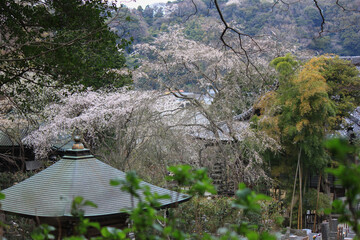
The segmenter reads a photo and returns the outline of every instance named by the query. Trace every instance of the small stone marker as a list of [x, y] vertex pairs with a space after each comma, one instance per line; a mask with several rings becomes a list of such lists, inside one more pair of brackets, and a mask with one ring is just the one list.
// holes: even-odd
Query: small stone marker
[[338, 220], [336, 219], [331, 219], [330, 222], [329, 227], [330, 225], [330, 232], [337, 232], [338, 230]]
[[322, 236], [322, 240], [330, 240], [330, 231], [329, 222], [325, 222], [321, 223], [321, 230]]

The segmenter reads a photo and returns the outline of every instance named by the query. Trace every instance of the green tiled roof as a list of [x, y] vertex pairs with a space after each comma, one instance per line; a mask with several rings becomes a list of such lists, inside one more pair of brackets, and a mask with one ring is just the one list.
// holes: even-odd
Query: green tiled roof
[[[61, 160], [44, 170], [24, 181], [2, 191], [6, 195], [5, 199], [0, 201], [2, 206], [1, 207], [3, 211], [31, 216], [46, 217], [56, 217], [71, 216], [71, 207], [72, 201], [76, 196], [80, 196], [97, 204], [98, 208], [84, 207], [86, 217], [106, 215], [119, 213], [122, 209], [131, 208], [131, 198], [129, 194], [121, 191], [119, 187], [109, 186], [110, 179], [125, 179], [125, 173], [110, 166], [94, 158], [87, 149], [79, 149], [77, 150], [70, 150]], [[161, 200], [162, 207], [176, 203], [188, 200], [190, 196], [181, 194], [176, 200], [177, 192], [172, 191], [143, 182], [141, 184], [149, 186], [153, 192], [170, 195], [171, 199]]]

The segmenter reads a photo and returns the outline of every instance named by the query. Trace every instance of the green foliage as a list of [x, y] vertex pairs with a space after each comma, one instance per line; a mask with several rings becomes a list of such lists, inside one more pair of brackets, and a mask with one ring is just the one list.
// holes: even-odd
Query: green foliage
[[126, 232], [116, 228], [110, 227], [103, 227], [100, 232], [101, 233], [101, 237], [95, 238], [96, 239], [116, 240], [119, 239], [119, 240], [124, 239], [126, 239]]
[[315, 59], [310, 60], [296, 76], [293, 67], [299, 64], [289, 55], [284, 57], [274, 59], [271, 63], [280, 73], [280, 85], [275, 100], [275, 104], [282, 110], [274, 116], [275, 127], [279, 129], [281, 141], [288, 151], [294, 153], [294, 144], [298, 145], [293, 157], [296, 158], [296, 152], [305, 151], [304, 163], [306, 167], [306, 171], [312, 169], [323, 169], [326, 164], [325, 152], [321, 143], [325, 135], [325, 130], [324, 125], [329, 124], [332, 116], [334, 116], [334, 106], [327, 94], [328, 88], [324, 79], [319, 72], [320, 66], [313, 63]]
[[328, 36], [323, 36], [325, 37], [316, 38], [315, 37], [309, 45], [309, 48], [318, 51], [325, 53], [331, 52], [331, 38]]
[[207, 169], [203, 168], [195, 170], [192, 170], [191, 166], [187, 165], [180, 165], [176, 166], [172, 166], [167, 168], [173, 175], [166, 178], [170, 181], [174, 181], [181, 187], [187, 187], [188, 189], [186, 192], [192, 195], [197, 193], [198, 194], [203, 195], [207, 192], [214, 194], [216, 193], [215, 187], [211, 184], [211, 180], [207, 177]]
[[359, 29], [349, 28], [347, 29], [341, 33], [340, 37], [342, 46], [342, 52], [338, 52], [338, 54], [348, 55], [355, 56], [359, 56], [360, 54], [360, 47], [359, 42], [360, 40]]
[[17, 183], [22, 181], [34, 175], [34, 172], [25, 172], [19, 171], [14, 173], [10, 172], [0, 172], [0, 189], [5, 189], [12, 186]]
[[[122, 191], [130, 193], [132, 197], [131, 202], [132, 200], [133, 209], [129, 210], [127, 209], [123, 209], [130, 215], [130, 219], [132, 223], [132, 227], [127, 231], [135, 232], [138, 239], [156, 239], [155, 235], [149, 235], [149, 233], [153, 232], [157, 233], [163, 231], [163, 227], [156, 221], [164, 219], [156, 213], [158, 212], [157, 208], [161, 206], [160, 199], [167, 199], [170, 197], [167, 195], [160, 195], [156, 193], [151, 193], [149, 186], [143, 185], [145, 186], [140, 185], [141, 180], [137, 176], [135, 172], [131, 171], [126, 174], [125, 180], [112, 180], [110, 185], [116, 186], [120, 185], [120, 188]], [[135, 202], [133, 198], [137, 199], [138, 204], [134, 207], [134, 202]]]
[[343, 139], [336, 138], [326, 141], [325, 144], [326, 148], [330, 151], [333, 157], [337, 160], [343, 161], [347, 156], [350, 153], [354, 154], [355, 148], [347, 143], [347, 141]]
[[[6, 199], [5, 198], [5, 193], [4, 195], [1, 191], [0, 194], [0, 200]], [[0, 222], [0, 228], [6, 227], [5, 226], [5, 225], [1, 220]], [[1, 202], [0, 204], [0, 211], [1, 209]]]
[[233, 203], [233, 207], [240, 209], [243, 209], [245, 214], [250, 211], [254, 211], [257, 212], [261, 210], [260, 205], [258, 202], [261, 200], [269, 200], [271, 199], [267, 196], [262, 194], [257, 194], [246, 187], [244, 183], [240, 183], [239, 186], [239, 190], [237, 190], [236, 195], [235, 193], [236, 198]]
[[[3, 222], [2, 223], [0, 219], [0, 229], [2, 226], [2, 230], [4, 230], [3, 234], [3, 239], [17, 239], [17, 238], [13, 236], [20, 236], [25, 239], [30, 239], [31, 237], [31, 233], [35, 230], [36, 230], [35, 226], [35, 222], [31, 219], [19, 216], [7, 214], [5, 214], [5, 217]], [[0, 205], [0, 209], [1, 211], [1, 207]]]
[[[138, 205], [130, 214], [130, 218], [133, 223], [132, 231], [134, 231], [138, 239], [160, 239], [169, 237], [175, 239], [184, 239], [188, 238], [188, 235], [176, 227], [177, 223], [177, 219], [165, 219], [156, 215], [157, 211], [147, 202], [139, 201]], [[198, 184], [207, 180], [206, 172], [202, 169], [193, 171], [187, 166], [175, 166], [168, 169], [174, 174], [169, 180], [175, 181], [179, 184], [185, 186], [192, 183]], [[266, 198], [265, 196], [256, 194], [242, 185], [240, 185], [240, 189], [237, 195], [237, 197], [233, 206], [236, 208], [240, 207], [246, 211], [254, 210], [255, 211], [259, 210], [259, 206], [257, 202]], [[275, 239], [266, 233], [261, 233], [261, 234], [254, 230], [246, 223], [241, 223], [240, 226], [231, 226], [231, 228], [227, 230], [224, 229], [220, 230], [221, 237], [218, 239], [224, 239], [229, 236], [238, 237], [241, 235], [248, 237], [250, 239]], [[190, 185], [189, 192], [200, 194], [203, 194], [208, 187], [207, 184], [199, 184], [203, 187], [192, 188]], [[205, 233], [203, 237], [192, 235], [192, 238], [197, 239], [217, 239]], [[156, 220], [166, 221], [165, 228], [158, 224]], [[151, 195], [150, 191], [144, 195]], [[148, 234], [151, 232], [156, 233], [155, 235]], [[158, 198], [160, 197], [153, 196], [151, 198]], [[157, 236], [163, 236], [160, 238]]]
[[96, 207], [98, 206], [90, 201], [85, 200], [81, 197], [75, 197], [72, 203], [72, 208], [71, 212], [74, 217], [78, 218], [78, 222], [74, 228], [74, 235], [64, 238], [67, 240], [77, 240], [86, 239], [85, 235], [88, 231], [89, 228], [93, 228], [98, 230], [101, 236], [93, 238], [96, 239], [109, 239], [114, 240], [119, 239], [119, 240], [123, 239], [127, 239], [127, 235], [128, 231], [124, 230], [125, 231], [111, 227], [101, 227], [98, 222], [92, 222], [88, 219], [84, 217], [84, 213], [81, 208], [85, 206]]
[[184, 203], [180, 205], [175, 209], [170, 212], [179, 219], [177, 226], [187, 232], [198, 233], [196, 234], [208, 233], [215, 234], [219, 228], [227, 225], [237, 223], [241, 217], [241, 211], [235, 210], [232, 206], [232, 198], [222, 196], [202, 197], [198, 196], [194, 196], [189, 202]]
[[291, 74], [294, 74], [294, 72], [299, 65], [299, 63], [296, 59], [295, 61], [294, 57], [289, 53], [283, 57], [279, 57], [274, 59], [270, 62], [270, 66], [272, 66], [279, 72], [281, 76], [286, 77], [290, 77]]
[[[169, 195], [159, 195], [155, 193], [153, 194], [148, 186], [140, 186], [139, 184], [141, 180], [137, 178], [136, 173], [132, 172], [126, 173], [126, 179], [123, 181], [112, 181], [111, 184], [115, 186], [120, 185], [121, 190], [127, 192], [131, 194], [132, 198], [136, 198], [138, 202], [137, 206], [133, 206], [133, 209], [129, 210], [125, 210], [129, 213], [132, 224], [131, 228], [128, 230], [135, 233], [137, 239], [157, 239], [156, 235], [161, 235], [161, 232], [166, 232], [163, 234], [170, 235], [174, 233], [169, 225], [168, 228], [163, 228], [158, 222], [158, 220], [164, 220], [163, 217], [159, 216], [156, 208], [160, 206], [160, 200], [169, 198]], [[134, 200], [131, 201], [134, 203]]]
[[312, 25], [315, 26], [320, 26], [322, 21], [322, 19], [319, 13], [318, 9], [308, 6], [310, 7], [305, 8], [304, 12], [307, 18], [308, 19], [310, 20]]
[[340, 214], [339, 221], [348, 224], [353, 230], [356, 234], [358, 240], [360, 237], [360, 190], [360, 165], [356, 163], [356, 159], [359, 159], [360, 155], [359, 152], [359, 148], [348, 144], [347, 141], [339, 139], [331, 139], [325, 143], [326, 147], [331, 151], [335, 159], [341, 163], [337, 168], [333, 169], [328, 169], [328, 172], [334, 175], [338, 179], [338, 183], [344, 187], [345, 191], [345, 201], [335, 200], [332, 205], [332, 211], [336, 213]]
[[259, 121], [260, 119], [257, 115], [253, 115], [250, 120], [250, 124], [251, 128], [256, 129], [258, 128]]
[[55, 231], [55, 228], [46, 224], [42, 224], [31, 233], [31, 238], [34, 240], [42, 240], [55, 239], [55, 236], [49, 232]]
[[93, 0], [84, 2], [79, 0], [59, 1], [0, 1], [0, 14], [2, 19], [0, 27], [1, 43], [1, 55], [0, 64], [2, 71], [0, 78], [1, 85], [6, 84], [10, 86], [17, 85], [17, 93], [27, 92], [27, 82], [36, 83], [41, 86], [49, 85], [59, 87], [69, 84], [90, 86], [97, 88], [108, 85], [121, 86], [131, 83], [131, 79], [122, 76], [111, 70], [122, 68], [125, 63], [125, 58], [119, 50], [124, 48], [128, 45], [128, 41], [121, 41], [118, 45], [116, 34], [110, 31], [106, 23], [107, 19], [111, 17], [114, 8], [99, 0]]
[[223, 14], [226, 20], [230, 22], [231, 21], [235, 21], [241, 24], [243, 29], [243, 32], [250, 35], [254, 35], [259, 34], [269, 20], [272, 16], [272, 14], [268, 12], [268, 4], [263, 2], [257, 1], [249, 0], [245, 1], [239, 6], [236, 4], [227, 4], [222, 6], [223, 10]]
[[162, 7], [161, 9], [160, 7], [155, 14], [154, 17], [156, 18], [160, 18], [164, 16], [163, 11]]
[[199, 19], [195, 20], [186, 22], [185, 29], [183, 30], [187, 38], [197, 41], [201, 41], [205, 38], [207, 33], [204, 31], [199, 23]]
[[90, 206], [95, 208], [98, 206], [92, 202], [88, 200], [84, 200], [84, 198], [80, 196], [76, 196], [78, 197], [75, 197], [72, 203], [72, 205], [71, 212], [72, 216], [76, 217], [80, 217], [84, 216], [84, 212], [81, 208], [81, 207], [86, 206]]
[[321, 73], [330, 89], [329, 89], [328, 93], [333, 103], [335, 104], [337, 113], [336, 113], [340, 118], [349, 114], [354, 108], [360, 104], [360, 81], [359, 72], [354, 65], [353, 65], [348, 61], [341, 59], [337, 56], [332, 57], [323, 57], [318, 60], [323, 63]]
[[[271, 63], [279, 73], [280, 84], [276, 95], [272, 99], [272, 104], [265, 106], [270, 109], [277, 109], [277, 112], [265, 110], [266, 114], [271, 116], [265, 122], [260, 120], [262, 127], [269, 127], [277, 130], [280, 134], [281, 141], [287, 152], [288, 156], [296, 159], [296, 153], [303, 152], [301, 156], [306, 171], [315, 171], [320, 172], [325, 168], [329, 159], [327, 154], [322, 144], [325, 137], [330, 131], [337, 129], [343, 117], [348, 115], [355, 107], [358, 103], [359, 88], [358, 86], [360, 82], [357, 75], [357, 70], [346, 61], [341, 60], [337, 57], [322, 56], [313, 58], [306, 63], [304, 65], [299, 72], [294, 71], [300, 64], [289, 55], [285, 55], [287, 56], [274, 59]], [[297, 151], [294, 151], [294, 144], [296, 144]], [[272, 123], [267, 125], [264, 123]]]
[[[97, 207], [92, 201], [86, 200], [82, 196], [78, 196], [73, 199], [71, 210], [72, 216], [78, 219], [78, 221], [73, 230], [73, 235], [63, 239], [70, 240], [86, 239], [85, 236], [89, 228], [94, 228], [100, 231], [101, 234], [108, 235], [108, 232], [113, 232], [114, 236], [118, 235], [118, 231], [113, 231], [110, 228], [108, 231], [101, 229], [99, 222], [91, 222], [90, 219], [84, 217], [84, 211], [82, 208], [86, 206]], [[54, 235], [50, 233], [56, 230], [55, 228], [46, 224], [42, 224], [35, 229], [31, 235], [32, 239], [36, 240], [55, 239]], [[109, 238], [112, 239], [118, 239], [118, 238]], [[126, 238], [119, 238], [124, 240]], [[106, 239], [108, 238], [103, 238]]]
[[137, 192], [140, 188], [141, 190], [140, 184], [141, 180], [138, 177], [135, 171], [130, 171], [126, 174], [126, 178], [125, 180], [119, 179], [121, 180], [117, 180], [115, 179], [110, 181], [110, 183], [112, 186], [116, 186], [121, 185], [121, 190], [129, 193], [134, 197], [140, 198], [138, 197], [140, 197], [138, 193]]
[[149, 5], [147, 5], [142, 13], [143, 16], [146, 22], [150, 25], [153, 23], [154, 11], [153, 7], [152, 9]]
[[325, 210], [331, 207], [331, 204], [330, 199], [328, 195], [321, 192], [319, 194], [319, 200], [317, 204], [317, 194], [318, 194], [316, 189], [310, 189], [304, 194], [303, 199], [303, 206], [304, 214], [307, 209], [316, 209], [318, 203], [317, 215], [319, 216], [323, 216], [325, 214]]
[[72, 203], [71, 213], [73, 217], [75, 217], [79, 219], [79, 223], [74, 227], [74, 234], [77, 236], [84, 236], [87, 232], [89, 227], [95, 228], [99, 230], [100, 228], [100, 224], [96, 222], [92, 222], [88, 219], [83, 217], [85, 213], [82, 207], [88, 206], [97, 208], [97, 205], [92, 202], [88, 200], [86, 200], [82, 197], [80, 196], [76, 196], [78, 197], [75, 197]]

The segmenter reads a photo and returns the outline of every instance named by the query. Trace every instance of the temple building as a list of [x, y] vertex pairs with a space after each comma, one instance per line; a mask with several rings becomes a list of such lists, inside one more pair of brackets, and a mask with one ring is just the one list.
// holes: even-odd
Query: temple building
[[[13, 186], [1, 191], [6, 195], [5, 199], [0, 201], [1, 205], [1, 210], [8, 214], [17, 214], [25, 217], [34, 218], [40, 224], [45, 223], [56, 227], [57, 231], [56, 235], [67, 236], [72, 234], [72, 230], [74, 225], [78, 219], [72, 216], [71, 211], [73, 199], [79, 196], [96, 204], [97, 208], [86, 206], [82, 208], [85, 217], [93, 221], [99, 222], [101, 226], [111, 226], [120, 228], [127, 226], [126, 222], [128, 215], [124, 209], [128, 210], [132, 208], [131, 200], [132, 196], [129, 193], [121, 191], [119, 187], [110, 186], [110, 180], [115, 179], [125, 179], [125, 173], [102, 162], [90, 154], [90, 150], [85, 148], [78, 138], [71, 149], [67, 150], [65, 156], [59, 161], [35, 175]], [[142, 181], [140, 185], [146, 185], [150, 187], [151, 191], [162, 195], [167, 194], [171, 198], [160, 200], [161, 204], [160, 208], [166, 208], [173, 207], [182, 202], [189, 200], [190, 196], [171, 191]], [[135, 207], [137, 203], [137, 198], [134, 198]], [[141, 191], [138, 195], [142, 196]]]

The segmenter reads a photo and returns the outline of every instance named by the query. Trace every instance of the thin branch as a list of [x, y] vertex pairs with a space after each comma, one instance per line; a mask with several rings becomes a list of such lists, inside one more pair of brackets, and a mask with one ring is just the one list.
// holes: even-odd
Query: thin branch
[[195, 12], [191, 14], [187, 17], [185, 21], [188, 21], [190, 18], [191, 17], [197, 14], [198, 11], [197, 6], [194, 1], [195, 0], [191, 0], [191, 1], [195, 8]]
[[[250, 59], [248, 52], [244, 47], [242, 43], [242, 36], [247, 37], [254, 43], [259, 50], [260, 51], [262, 51], [262, 49], [254, 39], [252, 36], [241, 32], [234, 28], [230, 26], [229, 26], [224, 17], [217, 1], [218, 0], [214, 0], [215, 5], [220, 18], [223, 23], [225, 27], [222, 32], [220, 39], [224, 46], [228, 48], [233, 51], [236, 55], [245, 55], [246, 59], [247, 60], [243, 62], [246, 64], [246, 75], [250, 80], [251, 78], [249, 75], [249, 64], [253, 67], [263, 80], [265, 80], [264, 76], [261, 73], [257, 67], [253, 63]], [[242, 54], [234, 49], [234, 48], [227, 43], [225, 39], [225, 35], [228, 31], [232, 32], [238, 35], [239, 41], [239, 45], [242, 51]]]
[[322, 19], [321, 27], [321, 31], [319, 33], [319, 37], [321, 37], [321, 35], [324, 31], [325, 20], [322, 9], [320, 7], [317, 0], [313, 0], [317, 9], [318, 9], [320, 15]]
[[359, 10], [353, 9], [349, 9], [345, 8], [342, 4], [338, 3], [340, 2], [340, 0], [336, 0], [336, 5], [342, 9], [343, 11], [347, 11], [360, 12]]
[[286, 7], [286, 11], [288, 11], [290, 7], [291, 4], [294, 4], [299, 2], [302, 0], [299, 0], [291, 2], [287, 2], [283, 0], [278, 0], [274, 1], [274, 3], [272, 7], [272, 12], [276, 6], [277, 5], [280, 3], [284, 4]]
[[288, 11], [289, 9], [290, 5], [289, 7], [290, 4], [285, 2], [282, 0], [276, 0], [273, 5], [272, 7], [272, 11], [273, 11], [276, 5], [280, 3], [278, 2], [284, 3], [282, 4], [286, 5]]

